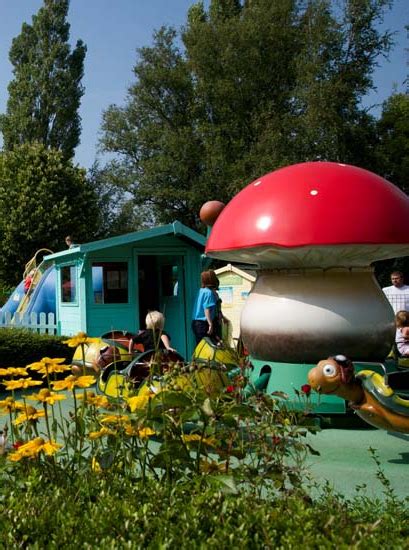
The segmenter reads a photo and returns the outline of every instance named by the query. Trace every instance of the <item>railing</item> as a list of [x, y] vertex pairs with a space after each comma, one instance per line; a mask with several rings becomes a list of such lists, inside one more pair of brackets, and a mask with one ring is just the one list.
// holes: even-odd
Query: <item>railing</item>
[[17, 312], [13, 314], [9, 312], [0, 313], [0, 328], [25, 328], [38, 333], [45, 334], [57, 334], [58, 328], [54, 313], [39, 313], [41, 314], [33, 313], [30, 314]]

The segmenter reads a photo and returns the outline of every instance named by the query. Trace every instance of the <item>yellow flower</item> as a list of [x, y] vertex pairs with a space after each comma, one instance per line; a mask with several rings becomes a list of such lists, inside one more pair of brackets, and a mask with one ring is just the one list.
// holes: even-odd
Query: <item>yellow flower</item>
[[93, 440], [109, 435], [116, 435], [116, 432], [106, 427], [102, 427], [99, 431], [90, 432], [88, 435], [89, 439]]
[[73, 390], [74, 387], [85, 388], [90, 386], [94, 384], [96, 379], [92, 376], [83, 376], [77, 377], [73, 375], [70, 375], [63, 380], [51, 382], [55, 391], [66, 390]]
[[34, 456], [39, 453], [41, 448], [44, 443], [44, 438], [38, 437], [22, 445], [21, 445], [15, 453], [10, 454], [8, 458], [13, 461], [17, 461], [22, 458], [26, 458]]
[[138, 431], [138, 437], [142, 439], [147, 438], [153, 435], [155, 435], [155, 431], [148, 427], [147, 428], [143, 428]]
[[146, 394], [144, 395], [139, 395], [131, 397], [127, 399], [127, 402], [130, 408], [131, 412], [135, 412], [137, 410], [141, 410], [145, 409], [147, 404], [148, 404], [149, 400], [154, 394]]
[[[96, 407], [107, 408], [107, 409], [111, 407], [111, 404], [109, 400], [106, 396], [99, 395], [95, 395], [95, 393], [93, 392], [86, 392], [85, 399], [87, 404], [91, 405]], [[78, 398], [80, 399], [84, 399], [84, 395], [79, 393]]]
[[6, 386], [6, 390], [26, 389], [33, 386], [40, 385], [42, 384], [42, 381], [35, 381], [30, 377], [25, 379], [23, 378], [7, 381], [2, 382], [3, 385]]
[[26, 367], [32, 370], [37, 371], [42, 374], [44, 379], [48, 374], [55, 373], [60, 373], [71, 369], [71, 367], [67, 365], [63, 365], [65, 358], [52, 358], [44, 357], [38, 362], [32, 363]]
[[140, 438], [141, 439], [149, 438], [151, 436], [155, 435], [156, 432], [152, 429], [148, 427], [146, 428], [139, 428], [135, 427], [130, 424], [126, 424], [125, 427], [125, 435], [130, 436], [136, 436]]
[[124, 425], [126, 426], [124, 427], [125, 431], [125, 435], [130, 436], [137, 436], [139, 433], [139, 429], [133, 426], [129, 423]]
[[63, 446], [53, 441], [44, 441], [44, 438], [38, 437], [34, 439], [19, 447], [17, 451], [8, 455], [8, 459], [12, 461], [18, 461], [24, 458], [30, 458], [36, 456], [41, 452], [43, 452], [49, 456], [54, 454], [57, 450]]
[[0, 409], [2, 409], [4, 413], [5, 412], [12, 412], [18, 410], [24, 409], [25, 405], [21, 402], [19, 402], [15, 401], [12, 397], [8, 397], [4, 400], [0, 401]]
[[104, 424], [114, 424], [118, 425], [125, 424], [129, 423], [130, 419], [127, 415], [116, 415], [113, 414], [109, 415], [105, 415], [100, 417], [100, 422]]
[[7, 456], [8, 460], [16, 462], [21, 460], [24, 457], [17, 451], [13, 453], [11, 453]]
[[82, 376], [76, 377], [76, 385], [80, 388], [86, 388], [92, 385], [96, 382], [96, 378], [94, 376], [88, 375], [84, 375], [86, 376]]
[[88, 337], [85, 332], [79, 332], [78, 334], [67, 340], [66, 340], [62, 342], [70, 347], [76, 347], [80, 345], [95, 343], [96, 343], [100, 342], [100, 338], [96, 338]]
[[91, 466], [92, 471], [93, 471], [97, 473], [101, 473], [102, 471], [102, 469], [98, 461], [95, 457], [92, 457]]
[[16, 367], [10, 367], [8, 368], [0, 368], [0, 376], [28, 376], [28, 374], [26, 368]]
[[17, 425], [30, 421], [36, 421], [40, 418], [45, 416], [45, 411], [43, 410], [38, 410], [35, 408], [29, 405], [27, 405], [24, 410], [20, 413], [14, 421], [14, 424]]
[[62, 446], [62, 445], [55, 442], [51, 440], [47, 441], [46, 441], [41, 449], [41, 451], [45, 453], [46, 455], [50, 456], [56, 453]]
[[183, 435], [182, 438], [184, 442], [188, 444], [192, 442], [200, 442], [201, 440], [201, 443], [212, 447], [215, 447], [217, 443], [215, 439], [211, 437], [210, 438], [206, 438], [206, 437], [202, 438], [202, 436], [198, 434], [191, 434], [187, 435]]
[[50, 391], [48, 388], [42, 388], [37, 394], [33, 393], [32, 395], [27, 398], [31, 400], [35, 400], [52, 405], [53, 405], [58, 401], [66, 399], [66, 396]]

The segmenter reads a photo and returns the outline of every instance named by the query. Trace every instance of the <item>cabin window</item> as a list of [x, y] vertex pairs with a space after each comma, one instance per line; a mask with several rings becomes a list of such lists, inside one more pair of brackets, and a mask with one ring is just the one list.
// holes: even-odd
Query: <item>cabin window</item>
[[77, 298], [77, 289], [76, 270], [76, 266], [72, 265], [73, 266], [65, 266], [61, 268], [61, 295], [63, 303], [71, 303], [76, 302]]
[[100, 262], [92, 264], [92, 281], [93, 287], [94, 303], [102, 304], [117, 303], [128, 303], [128, 264], [125, 262]]

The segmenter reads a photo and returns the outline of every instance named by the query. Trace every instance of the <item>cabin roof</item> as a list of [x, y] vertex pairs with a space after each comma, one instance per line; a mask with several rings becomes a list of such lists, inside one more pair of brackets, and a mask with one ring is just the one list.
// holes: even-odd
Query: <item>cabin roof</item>
[[109, 248], [146, 241], [155, 238], [165, 236], [175, 236], [187, 241], [193, 246], [201, 250], [205, 248], [206, 239], [204, 236], [182, 224], [181, 222], [175, 221], [176, 222], [146, 230], [133, 232], [109, 238], [76, 245], [72, 248], [48, 255], [43, 259], [48, 260], [54, 260], [67, 257], [81, 253], [87, 253]]
[[251, 282], [253, 282], [256, 280], [256, 276], [254, 275], [255, 271], [253, 269], [251, 272], [247, 271], [243, 271], [243, 270], [229, 263], [229, 264], [215, 270], [216, 275], [220, 275], [224, 273], [230, 273], [232, 272]]

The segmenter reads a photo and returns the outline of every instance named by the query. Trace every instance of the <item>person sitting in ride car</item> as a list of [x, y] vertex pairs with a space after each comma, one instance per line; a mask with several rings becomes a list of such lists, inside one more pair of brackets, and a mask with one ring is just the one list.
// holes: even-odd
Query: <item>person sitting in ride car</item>
[[409, 356], [409, 312], [402, 310], [397, 312], [395, 319], [396, 327], [396, 336], [395, 340], [399, 353], [403, 356]]
[[145, 321], [146, 329], [140, 331], [129, 340], [129, 345], [128, 350], [131, 354], [135, 344], [142, 344], [145, 351], [155, 349], [172, 351], [176, 351], [170, 344], [170, 336], [163, 330], [165, 322], [165, 319], [162, 313], [158, 311], [152, 311], [147, 314]]

